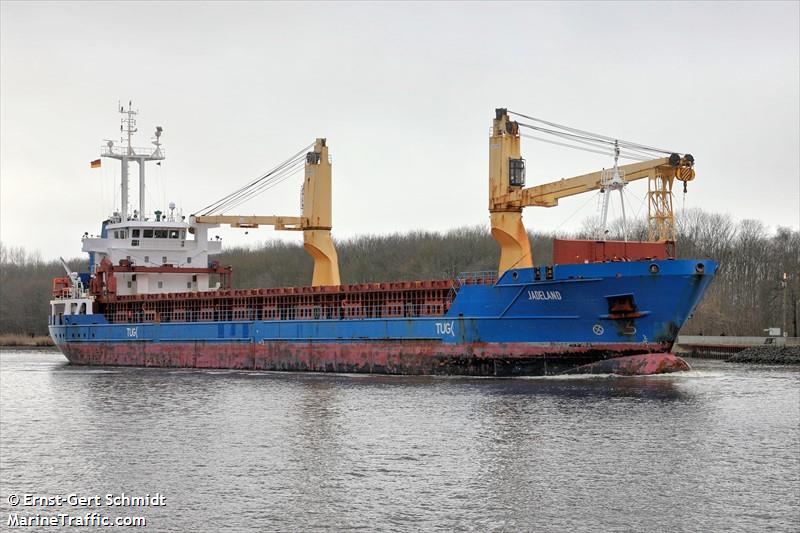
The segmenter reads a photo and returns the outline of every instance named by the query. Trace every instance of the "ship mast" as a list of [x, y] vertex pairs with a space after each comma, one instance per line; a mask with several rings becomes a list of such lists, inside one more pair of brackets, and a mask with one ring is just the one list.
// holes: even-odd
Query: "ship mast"
[[[164, 155], [161, 149], [160, 137], [163, 130], [160, 126], [155, 129], [155, 138], [151, 143], [155, 145], [155, 149], [133, 147], [132, 142], [133, 134], [137, 132], [136, 121], [137, 110], [133, 110], [131, 100], [126, 108], [122, 105], [118, 105], [118, 111], [122, 116], [120, 128], [121, 136], [120, 142], [121, 146], [115, 146], [113, 141], [107, 141], [106, 145], [101, 150], [101, 156], [121, 160], [121, 207], [118, 220], [122, 222], [133, 218], [145, 220], [145, 161], [164, 160]], [[129, 163], [132, 159], [139, 165], [139, 209], [134, 211], [134, 217], [129, 216], [128, 207], [129, 185]]]

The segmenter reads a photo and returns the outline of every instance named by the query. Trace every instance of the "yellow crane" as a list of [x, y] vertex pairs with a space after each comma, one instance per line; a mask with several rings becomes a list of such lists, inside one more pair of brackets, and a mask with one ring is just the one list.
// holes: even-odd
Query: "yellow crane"
[[302, 231], [304, 236], [304, 247], [314, 261], [312, 286], [336, 286], [341, 285], [337, 253], [331, 237], [332, 221], [332, 167], [329, 157], [326, 139], [317, 137], [312, 150], [306, 154], [304, 168], [305, 172], [302, 193], [302, 216], [193, 215], [190, 219], [191, 224], [224, 225], [239, 228], [256, 228], [263, 225], [274, 226], [276, 230], [293, 231]]
[[[525, 160], [521, 157], [519, 123], [511, 120], [506, 109], [497, 109], [489, 142], [489, 206], [491, 225], [491, 232], [501, 249], [499, 270], [500, 274], [511, 268], [524, 268], [534, 266], [528, 236], [522, 221], [522, 209], [528, 206], [552, 207], [558, 205], [558, 199], [604, 188], [607, 182], [604, 178], [607, 171], [600, 171], [525, 188]], [[674, 217], [672, 207], [672, 189], [675, 178], [685, 183], [695, 178], [694, 160], [691, 155], [672, 154], [665, 157], [616, 167], [626, 182], [648, 178], [648, 238], [652, 241], [671, 242], [675, 240]]]

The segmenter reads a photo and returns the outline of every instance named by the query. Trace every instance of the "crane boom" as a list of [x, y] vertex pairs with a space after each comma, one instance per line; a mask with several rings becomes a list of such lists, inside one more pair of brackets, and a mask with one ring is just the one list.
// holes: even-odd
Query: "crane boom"
[[[602, 180], [603, 171], [598, 171], [578, 176], [564, 179], [523, 189], [514, 190], [505, 195], [495, 199], [495, 205], [512, 205], [552, 207], [558, 205], [558, 199], [600, 189], [603, 187]], [[678, 167], [670, 165], [670, 158], [661, 158], [642, 162], [619, 166], [619, 170], [627, 182], [651, 177], [659, 173], [663, 176], [677, 177], [680, 168], [682, 177], [688, 175], [684, 169], [694, 173], [693, 169], [685, 164]]]
[[220, 225], [225, 224], [235, 228], [257, 228], [262, 225], [267, 226], [274, 226], [276, 230], [302, 230], [306, 225], [302, 217], [284, 216], [259, 216], [253, 215], [249, 216], [229, 215], [204, 215], [194, 217], [195, 222], [199, 223]]
[[304, 247], [314, 261], [312, 280], [312, 286], [340, 286], [340, 278], [337, 253], [331, 237], [332, 219], [332, 195], [331, 166], [326, 139], [319, 138], [315, 141], [313, 150], [306, 154], [302, 201], [302, 216], [216, 215], [197, 215], [190, 218], [191, 224], [219, 225], [223, 224], [238, 228], [256, 228], [260, 226], [274, 226], [276, 230], [293, 231], [303, 231], [304, 239]]
[[[489, 206], [493, 236], [501, 247], [500, 273], [512, 268], [530, 268], [533, 262], [529, 241], [522, 220], [522, 208], [529, 206], [552, 207], [558, 205], [559, 199], [604, 188], [603, 176], [606, 171], [599, 171], [525, 188], [525, 162], [520, 153], [519, 124], [509, 119], [506, 109], [497, 109], [490, 144], [489, 187], [490, 191]], [[672, 154], [672, 156], [619, 166], [617, 169], [626, 182], [648, 178], [648, 238], [654, 241], [674, 241], [675, 237], [672, 203], [672, 188], [675, 178], [685, 183], [695, 178], [694, 159], [691, 155]]]

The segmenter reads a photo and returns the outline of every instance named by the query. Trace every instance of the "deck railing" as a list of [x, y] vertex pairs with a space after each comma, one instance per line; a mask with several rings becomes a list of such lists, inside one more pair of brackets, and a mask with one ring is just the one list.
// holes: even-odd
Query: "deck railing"
[[457, 287], [460, 287], [464, 285], [475, 284], [489, 285], [497, 283], [498, 277], [498, 271], [477, 271], [475, 272], [463, 272], [458, 274], [454, 280]]
[[[116, 145], [110, 146], [106, 145], [101, 145], [101, 156], [106, 156], [119, 157], [127, 155], [132, 156], [153, 156], [156, 150], [155, 148], [139, 147], [131, 147], [130, 150], [127, 146], [121, 145]], [[161, 148], [160, 153], [161, 157], [157, 159], [164, 159], [165, 149]]]
[[263, 290], [242, 290], [222, 291], [226, 296], [221, 296], [217, 293], [204, 293], [174, 297], [162, 297], [165, 295], [147, 295], [143, 297], [120, 297], [113, 301], [101, 303], [104, 316], [111, 323], [166, 322], [198, 322], [272, 320], [354, 320], [373, 318], [439, 317], [444, 315], [450, 307], [454, 295], [451, 288], [444, 282], [429, 282], [426, 287], [395, 288], [390, 290], [319, 292], [292, 292], [290, 288], [279, 294], [270, 294]]

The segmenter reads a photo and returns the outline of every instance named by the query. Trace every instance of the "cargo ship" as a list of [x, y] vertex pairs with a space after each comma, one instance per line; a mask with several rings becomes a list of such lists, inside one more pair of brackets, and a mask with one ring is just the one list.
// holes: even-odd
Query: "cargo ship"
[[[167, 211], [146, 212], [145, 165], [165, 159], [159, 126], [148, 149], [132, 146], [138, 112], [121, 105], [123, 139], [106, 143], [91, 167], [100, 166], [102, 159], [121, 161], [121, 207], [103, 222], [98, 236], [83, 235], [82, 248], [89, 256], [89, 273], [70, 272], [53, 280], [49, 334], [71, 364], [319, 372], [496, 376], [542, 375], [579, 372], [643, 374], [688, 370], [687, 362], [669, 353], [679, 330], [702, 298], [717, 269], [714, 260], [675, 258], [671, 203], [673, 182], [694, 179], [694, 159], [689, 154], [665, 153], [661, 157], [618, 166], [618, 157], [632, 146], [640, 156], [646, 147], [613, 140], [614, 168], [525, 188], [525, 162], [520, 153], [520, 127], [535, 126], [512, 118], [509, 110], [496, 109], [489, 141], [489, 206], [492, 234], [501, 248], [498, 271], [460, 274], [449, 279], [342, 285], [332, 237], [331, 165], [327, 140], [320, 138], [288, 160], [219, 201], [187, 217], [170, 204]], [[614, 191], [636, 179], [649, 179], [649, 241], [554, 240], [553, 264], [535, 266], [522, 216], [524, 206], [557, 206], [559, 198], [590, 191], [603, 191], [605, 203]], [[266, 226], [303, 232], [304, 245], [315, 265], [310, 286], [249, 289], [233, 289], [232, 269], [210, 259], [221, 251], [221, 241], [209, 237], [209, 230], [224, 225], [243, 228]], [[299, 168], [304, 170], [301, 214], [297, 216], [239, 216], [224, 213]], [[139, 165], [139, 209], [129, 209], [129, 164]]]

